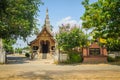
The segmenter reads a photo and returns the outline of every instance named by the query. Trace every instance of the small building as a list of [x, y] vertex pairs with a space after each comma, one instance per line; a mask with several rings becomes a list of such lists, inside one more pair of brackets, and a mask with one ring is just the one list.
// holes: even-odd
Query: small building
[[83, 56], [107, 56], [107, 51], [106, 47], [103, 47], [99, 46], [97, 42], [95, 42], [88, 47], [84, 47], [83, 50]]
[[82, 50], [83, 54], [84, 60], [83, 62], [107, 62], [107, 50], [105, 46], [103, 47], [99, 46], [97, 42], [92, 43], [89, 47], [83, 47], [83, 52]]
[[55, 45], [55, 39], [53, 37], [52, 30], [51, 32], [51, 27], [48, 14], [48, 8], [46, 11], [46, 15], [45, 22], [41, 31], [37, 36], [35, 40], [31, 41], [30, 44], [32, 52], [33, 53], [41, 54], [44, 56], [41, 58], [47, 58], [47, 54], [51, 53], [54, 49]]

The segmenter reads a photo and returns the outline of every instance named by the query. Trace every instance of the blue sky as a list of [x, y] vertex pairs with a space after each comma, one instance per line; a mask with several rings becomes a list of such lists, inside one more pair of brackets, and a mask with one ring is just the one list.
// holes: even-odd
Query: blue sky
[[[68, 24], [68, 23], [72, 25], [77, 24], [79, 26], [83, 26], [81, 25], [82, 21], [81, 22], [80, 18], [84, 13], [84, 8], [82, 4], [80, 3], [84, 0], [43, 0], [41, 1], [45, 4], [43, 5], [42, 5], [39, 7], [40, 11], [38, 14], [37, 20], [38, 18], [38, 24], [40, 24], [38, 27], [40, 31], [41, 29], [41, 27], [44, 23], [46, 12], [47, 7], [49, 12], [50, 23], [54, 28], [53, 27], [53, 32], [57, 32], [58, 30], [58, 26], [62, 24]], [[15, 43], [14, 47], [22, 47], [27, 46], [26, 43], [25, 44], [22, 40], [18, 40], [16, 44]], [[30, 36], [32, 37], [28, 38], [28, 42], [29, 42], [35, 39], [35, 36]], [[97, 1], [95, 0], [90, 0], [90, 3]]]
[[84, 12], [84, 8], [81, 4], [81, 1], [83, 0], [75, 0], [77, 1], [71, 0], [43, 0], [44, 4], [45, 5], [40, 6], [40, 10], [38, 20], [39, 18], [38, 24], [39, 22], [41, 26], [38, 26], [40, 30], [41, 28], [41, 27], [44, 23], [45, 16], [46, 10], [48, 7], [50, 22], [53, 27], [54, 27], [53, 31], [56, 32], [58, 30], [58, 26], [64, 22], [68, 22], [69, 24], [69, 22], [76, 23], [80, 20], [80, 16], [82, 16]]

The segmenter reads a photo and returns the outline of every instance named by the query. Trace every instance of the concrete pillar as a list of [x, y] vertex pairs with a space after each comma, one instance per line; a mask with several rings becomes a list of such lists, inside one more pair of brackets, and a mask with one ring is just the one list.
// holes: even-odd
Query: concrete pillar
[[0, 64], [5, 64], [6, 62], [6, 55], [4, 49], [3, 51], [2, 39], [1, 37], [0, 40]]
[[107, 49], [105, 48], [103, 48], [103, 55], [106, 56], [107, 56]]
[[0, 53], [0, 64], [5, 64], [6, 62], [6, 56], [5, 52], [1, 52], [3, 53]]
[[88, 50], [85, 46], [83, 49], [83, 56], [88, 56]]

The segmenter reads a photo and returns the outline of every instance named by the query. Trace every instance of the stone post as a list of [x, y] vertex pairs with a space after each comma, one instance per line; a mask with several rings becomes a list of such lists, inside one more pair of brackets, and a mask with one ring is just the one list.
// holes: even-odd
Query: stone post
[[103, 55], [106, 56], [107, 56], [107, 50], [105, 46], [103, 49]]
[[85, 47], [83, 47], [83, 56], [88, 56], [88, 49]]
[[0, 40], [0, 64], [5, 64], [6, 60], [6, 55], [4, 49], [3, 51], [2, 39], [1, 37]]

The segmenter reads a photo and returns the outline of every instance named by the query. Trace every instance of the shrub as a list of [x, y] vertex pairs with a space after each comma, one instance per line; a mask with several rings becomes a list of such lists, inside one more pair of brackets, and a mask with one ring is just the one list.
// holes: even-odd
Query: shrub
[[115, 60], [116, 59], [109, 56], [107, 58], [108, 63], [109, 62], [114, 62]]
[[83, 58], [79, 53], [71, 52], [67, 55], [69, 55], [69, 60], [67, 60], [71, 63], [78, 63], [83, 61]]
[[116, 56], [117, 59], [120, 59], [120, 56]]
[[115, 60], [118, 61], [120, 61], [120, 56], [116, 56]]
[[25, 53], [26, 58], [27, 57], [30, 57], [30, 54], [29, 53]]

